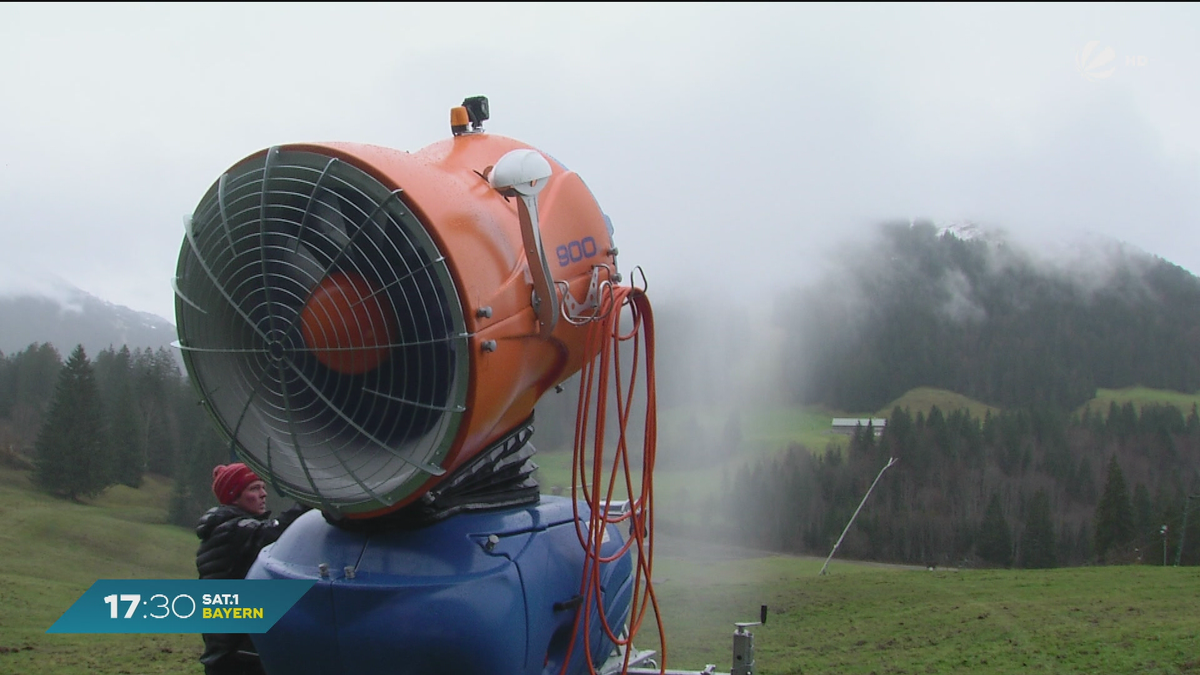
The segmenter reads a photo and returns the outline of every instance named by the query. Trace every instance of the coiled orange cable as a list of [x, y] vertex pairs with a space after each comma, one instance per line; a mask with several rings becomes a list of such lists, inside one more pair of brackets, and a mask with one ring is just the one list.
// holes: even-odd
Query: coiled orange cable
[[[585, 557], [580, 593], [582, 601], [576, 612], [572, 636], [561, 669], [565, 674], [579, 630], [583, 630], [585, 652], [590, 673], [596, 673], [591, 646], [592, 607], [596, 609], [606, 636], [625, 651], [622, 672], [628, 670], [632, 643], [649, 608], [653, 608], [660, 642], [660, 672], [665, 673], [667, 651], [661, 616], [652, 583], [653, 543], [653, 477], [657, 440], [653, 317], [648, 298], [642, 289], [613, 286], [602, 300], [598, 318], [589, 324], [585, 352], [597, 354], [582, 369], [574, 444], [572, 491], [576, 529]], [[601, 566], [623, 557], [632, 548], [637, 552], [627, 636], [623, 637], [610, 624], [602, 603]], [[640, 482], [636, 490], [632, 479], [627, 434], [643, 343], [645, 350], [646, 405]], [[610, 371], [616, 404], [618, 438], [606, 482], [604, 457]], [[607, 526], [629, 521], [630, 536], [620, 549], [608, 557], [600, 554]], [[624, 484], [630, 507], [618, 514], [609, 514], [619, 477]], [[623, 392], [620, 351], [622, 342], [632, 342], [631, 372]], [[628, 333], [621, 333], [620, 324], [625, 309], [629, 310], [633, 325]], [[589, 508], [585, 530], [579, 511], [580, 498]], [[594, 409], [592, 448], [588, 448], [589, 417]]]

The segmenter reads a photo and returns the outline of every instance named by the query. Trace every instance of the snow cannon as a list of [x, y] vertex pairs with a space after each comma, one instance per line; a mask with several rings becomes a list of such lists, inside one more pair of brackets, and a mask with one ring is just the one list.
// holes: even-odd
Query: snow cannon
[[[268, 673], [579, 673], [588, 651], [598, 660], [613, 644], [602, 631], [587, 639], [575, 626], [585, 559], [580, 542], [588, 525], [571, 499], [541, 496], [533, 472], [533, 409], [542, 395], [577, 372], [596, 355], [585, 338], [608, 287], [620, 282], [610, 224], [582, 179], [551, 157], [519, 141], [484, 132], [488, 100], [476, 96], [451, 109], [451, 136], [412, 153], [371, 145], [338, 142], [282, 144], [244, 157], [216, 179], [188, 219], [173, 282], [180, 349], [190, 378], [233, 453], [260, 474], [272, 490], [313, 508], [261, 554], [249, 577], [314, 579], [314, 588], [267, 634], [253, 636]], [[632, 565], [619, 527], [604, 531], [603, 610], [609, 626], [621, 626], [631, 602]], [[605, 620], [578, 622], [600, 630]]]
[[177, 325], [184, 362], [214, 419], [244, 461], [286, 496], [346, 519], [365, 519], [393, 512], [425, 496], [452, 473], [527, 420], [541, 395], [582, 368], [586, 327], [571, 318], [594, 310], [600, 284], [616, 273], [616, 253], [605, 216], [580, 177], [528, 145], [481, 130], [487, 106], [478, 102], [452, 112], [454, 135], [414, 153], [347, 143], [283, 145], [260, 151], [236, 163], [213, 184], [188, 220], [175, 280]]

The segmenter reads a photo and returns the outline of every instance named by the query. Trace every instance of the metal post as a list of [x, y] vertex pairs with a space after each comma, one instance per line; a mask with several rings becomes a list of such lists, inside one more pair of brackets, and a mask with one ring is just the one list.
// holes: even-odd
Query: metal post
[[754, 675], [755, 670], [753, 634], [739, 626], [733, 636], [733, 657], [730, 675]]
[[732, 661], [730, 675], [755, 675], [754, 636], [746, 629], [752, 626], [765, 624], [767, 617], [767, 605], [762, 605], [760, 609], [760, 622], [735, 623], [735, 631], [733, 639]]
[[889, 461], [881, 470], [876, 478], [864, 496], [858, 507], [847, 524], [834, 546], [819, 573], [819, 575], [825, 575], [830, 561], [834, 555], [857, 516], [865, 504], [870, 495], [885, 471], [898, 461], [898, 458], [892, 457]]

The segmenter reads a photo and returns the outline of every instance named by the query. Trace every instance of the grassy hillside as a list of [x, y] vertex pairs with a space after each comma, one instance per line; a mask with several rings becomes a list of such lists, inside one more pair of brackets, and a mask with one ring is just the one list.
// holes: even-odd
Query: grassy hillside
[[[1194, 406], [1200, 406], [1200, 393], [1189, 394], [1163, 389], [1154, 389], [1140, 386], [1120, 389], [1098, 389], [1095, 396], [1075, 411], [1081, 413], [1089, 406], [1093, 412], [1107, 414], [1111, 404], [1115, 403], [1120, 406], [1128, 402], [1133, 404], [1138, 410], [1147, 405], [1170, 405], [1179, 408], [1186, 417]], [[934, 404], [944, 412], [966, 408], [973, 417], [982, 418], [989, 410], [995, 415], [1001, 408], [990, 406], [954, 392], [926, 387], [921, 387], [909, 391], [875, 413], [875, 416], [887, 417], [894, 407], [908, 408], [914, 415], [919, 411], [927, 413]]]
[[[731, 412], [723, 409], [681, 408], [660, 411], [658, 447], [660, 462], [655, 478], [658, 493], [666, 507], [681, 506], [687, 510], [703, 499], [703, 495], [715, 493], [722, 488], [722, 477], [796, 443], [815, 452], [823, 452], [829, 447], [843, 447], [848, 440], [846, 436], [832, 433], [831, 422], [834, 417], [888, 417], [895, 405], [909, 409], [914, 415], [919, 411], [926, 413], [935, 405], [945, 412], [964, 408], [981, 418], [986, 411], [995, 409], [956, 393], [930, 388], [919, 388], [908, 392], [879, 411], [844, 412], [811, 406], [764, 408], [742, 411], [736, 415], [742, 440], [736, 449], [722, 446], [726, 426], [730, 423]], [[570, 452], [546, 452], [537, 455], [538, 477], [544, 491], [569, 487], [571, 480]], [[693, 446], [708, 443], [708, 451], [699, 451]]]
[[[1098, 389], [1096, 396], [1077, 409], [1080, 414], [1089, 406], [1092, 411], [1107, 414], [1111, 404], [1115, 403], [1120, 406], [1128, 402], [1133, 404], [1138, 410], [1147, 405], [1169, 405], [1177, 407], [1186, 417], [1194, 405], [1200, 406], [1200, 393], [1188, 394], [1168, 390], [1143, 387], [1131, 387], [1122, 389]], [[956, 393], [944, 390], [923, 387], [909, 391], [877, 412], [876, 416], [886, 417], [895, 406], [909, 409], [914, 415], [919, 411], [927, 412], [935, 404], [944, 412], [966, 408], [972, 416], [982, 418], [988, 410], [994, 414], [1000, 410]]]
[[[764, 456], [768, 456], [796, 443], [817, 452], [823, 452], [828, 445], [843, 446], [848, 438], [831, 432], [831, 419], [845, 414], [812, 407], [780, 408], [745, 411], [738, 415], [741, 439], [737, 447], [725, 447], [722, 438], [731, 413], [725, 410], [694, 408], [659, 411], [658, 466], [655, 477], [656, 491], [665, 509], [677, 511], [689, 509], [708, 494], [714, 494], [721, 489], [723, 477]], [[545, 493], [557, 488], [568, 489], [571, 483], [571, 452], [539, 452], [534, 461], [539, 465], [538, 479]], [[636, 436], [637, 449], [640, 453], [640, 436]]]
[[997, 413], [999, 409], [979, 402], [957, 393], [949, 391], [927, 387], [920, 387], [907, 392], [876, 412], [874, 416], [883, 417], [889, 416], [894, 408], [908, 409], [914, 416], [919, 412], [927, 413], [936, 405], [944, 414], [961, 409], [966, 409], [974, 417], [983, 418], [987, 412]]
[[[830, 576], [817, 577], [821, 561], [770, 557], [717, 563], [681, 559], [665, 560], [656, 567], [660, 581], [656, 587], [668, 636], [668, 666], [699, 670], [706, 662], [728, 671], [733, 621], [755, 621], [759, 604], [769, 604], [768, 624], [754, 628], [758, 672], [763, 675], [834, 673], [1200, 673], [1200, 618], [1191, 609], [1191, 600], [1200, 589], [1200, 568], [1105, 567], [1034, 571], [914, 571], [848, 565], [832, 566]], [[637, 642], [641, 649], [653, 648], [656, 636], [651, 627]]]
[[[839, 447], [845, 444], [846, 437], [831, 432], [830, 425], [833, 417], [888, 417], [895, 407], [906, 408], [913, 414], [929, 412], [935, 405], [944, 413], [964, 409], [980, 420], [989, 412], [996, 414], [1001, 410], [952, 391], [920, 386], [907, 392], [877, 411], [836, 411], [814, 406], [781, 407], [743, 411], [737, 415], [742, 439], [738, 449], [719, 447], [731, 415], [729, 410], [699, 408], [678, 408], [660, 411], [658, 445], [661, 464], [656, 479], [666, 495], [684, 491], [700, 493], [718, 489], [723, 474], [794, 444], [798, 444], [820, 453], [831, 445]], [[1194, 405], [1200, 405], [1200, 395], [1139, 387], [1117, 390], [1101, 389], [1079, 412], [1089, 405], [1093, 411], [1106, 414], [1111, 403], [1131, 402], [1138, 408], [1151, 404], [1174, 405], [1186, 416]], [[570, 452], [544, 452], [538, 455], [539, 479], [545, 489], [570, 486]], [[690, 456], [698, 438], [719, 446], [694, 462]]]
[[1120, 406], [1128, 402], [1133, 404], [1138, 410], [1147, 405], [1173, 405], [1180, 409], [1185, 417], [1189, 414], [1193, 406], [1200, 405], [1200, 393], [1192, 394], [1186, 394], [1172, 391], [1142, 387], [1131, 387], [1122, 389], [1101, 389], [1097, 391], [1097, 395], [1078, 409], [1081, 414], [1084, 409], [1090, 407], [1092, 411], [1107, 414], [1113, 402]]
[[29, 486], [28, 472], [0, 468], [0, 550], [4, 551], [5, 564], [0, 570], [0, 660], [0, 673], [52, 673], [56, 675], [83, 675], [93, 673], [166, 673], [199, 672], [200, 636], [193, 635], [46, 635], [45, 630], [98, 579], [143, 578], [148, 579], [195, 578], [194, 558], [197, 542], [193, 532], [165, 524], [170, 484], [151, 476], [139, 491], [117, 486], [92, 502], [77, 504], [38, 493]]
[[[772, 607], [767, 626], [755, 627], [758, 672], [764, 675], [792, 673], [902, 673], [1017, 672], [1200, 673], [1200, 618], [1190, 605], [1200, 592], [1200, 568], [1117, 567], [1040, 571], [926, 571], [835, 561], [826, 577], [817, 576], [822, 560], [768, 555], [688, 540], [662, 539], [656, 559], [655, 580], [668, 641], [668, 664], [673, 668], [701, 669], [707, 662], [728, 671], [733, 621], [755, 621], [760, 603]], [[163, 523], [168, 486], [154, 479], [140, 491], [116, 488], [90, 504], [73, 504], [31, 491], [26, 472], [0, 468], [0, 546], [7, 562], [0, 576], [0, 673], [50, 673], [60, 675], [200, 672], [198, 635], [46, 635], [45, 630], [98, 578], [193, 578], [194, 535]], [[634, 643], [641, 649], [657, 649], [657, 632], [651, 617]]]

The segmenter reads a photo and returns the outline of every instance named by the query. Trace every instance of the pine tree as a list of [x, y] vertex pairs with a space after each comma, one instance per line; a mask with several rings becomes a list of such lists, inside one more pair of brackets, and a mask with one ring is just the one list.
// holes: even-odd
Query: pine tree
[[111, 474], [116, 482], [134, 488], [141, 487], [143, 480], [143, 473], [146, 467], [145, 453], [142, 446], [142, 438], [137, 419], [136, 408], [130, 388], [127, 384], [119, 389], [115, 399], [109, 401], [106, 409], [108, 419], [107, 424], [108, 455], [112, 461]]
[[1049, 497], [1045, 490], [1038, 490], [1032, 498], [1026, 517], [1020, 545], [1019, 566], [1025, 568], [1052, 568], [1057, 566], [1056, 545], [1052, 522]]
[[35, 444], [36, 457], [33, 479], [41, 489], [76, 500], [98, 494], [112, 484], [99, 395], [94, 374], [83, 347], [78, 345], [61, 371], [49, 408]]
[[1090, 523], [1086, 519], [1079, 523], [1075, 541], [1075, 547], [1072, 552], [1072, 559], [1076, 561], [1085, 561], [1089, 559], [1093, 551], [1092, 538], [1092, 528]]
[[1158, 519], [1153, 509], [1148, 490], [1145, 484], [1139, 482], [1134, 491], [1132, 503], [1135, 540], [1138, 546], [1144, 550], [1148, 550], [1161, 536], [1161, 523], [1156, 522]]
[[7, 391], [11, 407], [6, 416], [9, 423], [8, 429], [11, 434], [9, 442], [17, 449], [29, 449], [33, 448], [62, 366], [61, 357], [51, 344], [31, 344], [24, 350], [8, 356], [4, 385]]
[[93, 361], [93, 368], [103, 404], [109, 450], [108, 455], [113, 461], [112, 471], [115, 482], [134, 488], [141, 486], [146, 468], [145, 440], [139, 418], [139, 411], [134, 392], [132, 354], [126, 345], [118, 351], [110, 347], [98, 353]]
[[12, 368], [10, 364], [10, 359], [0, 351], [0, 418], [5, 418], [10, 415], [14, 402]]
[[[214, 497], [211, 488], [213, 466], [233, 461], [229, 442], [223, 439], [203, 406], [192, 403], [179, 410], [183, 433], [188, 444], [177, 465], [168, 510], [168, 518], [170, 522], [187, 527], [194, 526], [197, 518], [208, 508], [214, 505]], [[278, 512], [284, 509], [278, 505], [282, 497], [271, 492]]]
[[1096, 554], [1101, 560], [1108, 552], [1126, 547], [1132, 543], [1134, 536], [1134, 528], [1133, 515], [1126, 483], [1121, 469], [1114, 453], [1109, 462], [1105, 487], [1096, 511], [1095, 520], [1095, 534], [1094, 541]]
[[991, 498], [980, 526], [977, 544], [977, 553], [981, 559], [989, 563], [1006, 567], [1010, 566], [1012, 562], [1012, 540], [1009, 526], [1003, 514], [999, 495], [994, 493]]

